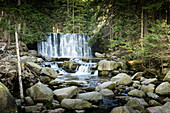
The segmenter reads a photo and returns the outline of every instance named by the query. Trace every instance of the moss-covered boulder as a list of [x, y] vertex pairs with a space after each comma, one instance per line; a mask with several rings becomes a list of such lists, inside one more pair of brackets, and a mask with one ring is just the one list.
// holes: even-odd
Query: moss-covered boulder
[[118, 86], [119, 85], [127, 85], [133, 82], [132, 81], [132, 80], [130, 76], [125, 73], [119, 73], [119, 74], [111, 78], [112, 83], [113, 82], [116, 82]]
[[13, 97], [6, 86], [0, 82], [0, 113], [16, 113], [17, 111], [17, 106]]
[[98, 70], [101, 71], [111, 71], [118, 68], [119, 67], [121, 67], [120, 63], [114, 61], [100, 60], [102, 61], [98, 62]]
[[44, 69], [43, 67], [40, 74], [43, 75], [48, 76], [55, 79], [57, 77], [58, 73], [54, 70], [48, 67], [44, 67]]

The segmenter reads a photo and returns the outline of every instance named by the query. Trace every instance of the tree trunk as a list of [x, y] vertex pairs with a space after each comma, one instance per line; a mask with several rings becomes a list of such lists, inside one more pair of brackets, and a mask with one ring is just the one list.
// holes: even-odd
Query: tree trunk
[[73, 1], [73, 34], [74, 32], [74, 0]]
[[145, 14], [144, 17], [145, 15], [144, 24], [144, 37], [146, 35], [148, 31], [147, 26], [147, 24], [148, 20], [146, 19], [148, 19], [147, 14], [146, 12]]
[[170, 25], [170, 2], [167, 2], [167, 9], [166, 7], [167, 11], [166, 9], [166, 14], [167, 18], [166, 16], [167, 20], [167, 24]]
[[18, 70], [18, 76], [19, 80], [20, 92], [20, 97], [23, 102], [24, 97], [23, 92], [22, 78], [21, 75], [22, 77], [21, 72], [20, 58], [19, 51], [18, 38], [18, 34], [17, 29], [15, 29], [15, 33], [16, 47], [17, 56]]
[[141, 8], [141, 47], [143, 52], [143, 32], [144, 34], [143, 27], [143, 8]]

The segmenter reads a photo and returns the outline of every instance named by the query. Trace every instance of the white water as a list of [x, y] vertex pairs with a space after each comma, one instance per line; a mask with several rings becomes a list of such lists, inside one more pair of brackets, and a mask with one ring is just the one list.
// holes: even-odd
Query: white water
[[46, 39], [48, 39], [44, 42], [39, 42], [37, 46], [38, 53], [41, 54], [46, 57], [90, 57], [92, 56], [91, 52], [91, 48], [88, 45], [88, 35], [84, 34], [68, 33], [49, 33], [49, 36], [46, 36]]

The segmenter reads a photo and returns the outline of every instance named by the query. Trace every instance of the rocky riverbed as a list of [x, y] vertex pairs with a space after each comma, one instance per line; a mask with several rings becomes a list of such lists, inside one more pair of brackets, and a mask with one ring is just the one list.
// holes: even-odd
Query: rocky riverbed
[[[140, 72], [128, 70], [128, 66], [122, 61], [118, 60], [105, 60], [101, 59], [96, 66], [91, 67], [92, 70], [99, 70], [99, 76], [91, 77], [87, 79], [81, 80], [73, 78], [66, 74], [60, 74], [55, 70], [54, 70], [49, 67], [42, 67], [41, 64], [45, 61], [54, 61], [57, 59], [53, 59], [43, 58], [40, 54], [39, 56], [35, 50], [28, 50], [25, 44], [21, 44], [20, 50], [22, 71], [22, 77], [24, 89], [24, 102], [22, 102], [19, 96], [19, 88], [17, 74], [17, 59], [15, 53], [14, 46], [11, 46], [7, 51], [0, 54], [0, 94], [0, 106], [1, 104], [0, 112], [3, 113], [66, 113], [170, 113], [170, 74], [169, 67], [165, 75], [161, 78], [156, 75], [146, 76], [146, 71]], [[74, 72], [76, 66], [80, 64], [72, 61], [66, 61], [60, 65], [60, 67], [70, 72]]]

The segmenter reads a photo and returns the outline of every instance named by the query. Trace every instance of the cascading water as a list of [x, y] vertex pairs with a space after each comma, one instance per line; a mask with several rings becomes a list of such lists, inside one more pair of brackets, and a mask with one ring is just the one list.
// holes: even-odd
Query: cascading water
[[87, 34], [83, 34], [69, 33], [49, 33], [49, 36], [46, 36], [46, 41], [40, 42], [38, 43], [38, 47], [37, 49], [39, 54], [41, 54], [46, 57], [78, 57], [90, 57], [92, 56], [91, 52], [91, 48], [88, 45], [88, 38], [89, 38]]

